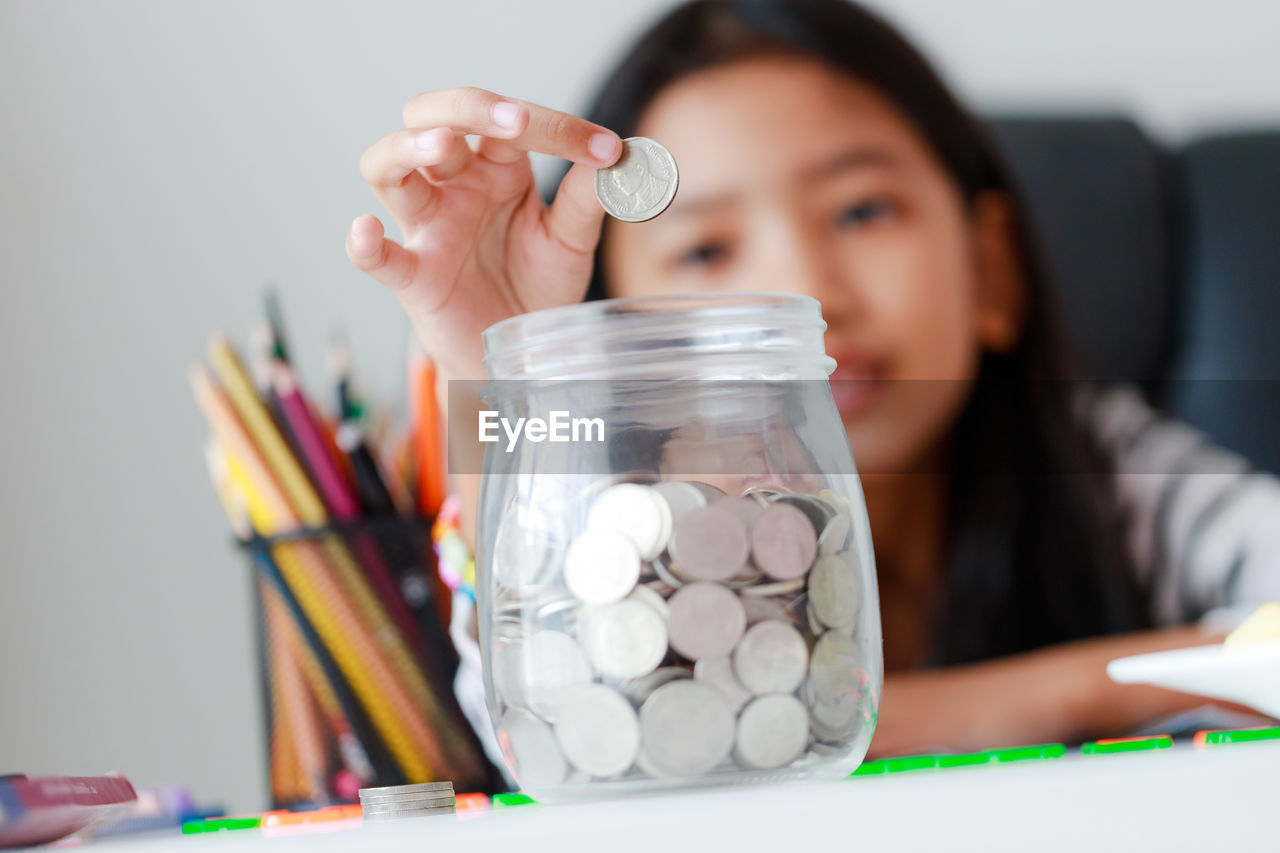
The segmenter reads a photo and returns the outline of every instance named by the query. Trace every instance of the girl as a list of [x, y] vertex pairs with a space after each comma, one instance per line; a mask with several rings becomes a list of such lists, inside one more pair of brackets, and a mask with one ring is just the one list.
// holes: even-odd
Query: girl
[[[356, 218], [346, 239], [350, 261], [396, 293], [445, 378], [480, 379], [480, 330], [508, 316], [590, 298], [698, 291], [794, 291], [820, 299], [828, 326], [825, 348], [839, 363], [831, 385], [864, 481], [877, 561], [887, 674], [872, 754], [979, 748], [1117, 733], [1204, 700], [1154, 688], [1114, 686], [1104, 675], [1105, 662], [1118, 656], [1209, 642], [1236, 615], [1280, 593], [1280, 545], [1267, 522], [1280, 505], [1280, 488], [1229, 455], [1209, 448], [1178, 461], [1189, 470], [1214, 469], [1196, 488], [1162, 496], [1149, 476], [1116, 474], [1187, 440], [1190, 430], [1155, 419], [1134, 394], [1075, 392], [1045, 273], [1015, 189], [979, 124], [962, 108], [922, 57], [884, 22], [844, 0], [697, 0], [670, 13], [641, 39], [607, 81], [586, 120], [474, 88], [427, 92], [405, 104], [404, 125], [365, 152], [361, 172], [403, 231], [402, 244], [387, 239], [375, 216]], [[669, 147], [681, 169], [681, 191], [667, 212], [646, 224], [603, 223], [592, 176], [620, 156], [620, 136], [649, 136]], [[573, 161], [549, 206], [531, 177], [529, 150]], [[474, 483], [458, 483], [466, 508], [474, 507]], [[454, 422], [472, 426], [473, 416], [454, 412]]]

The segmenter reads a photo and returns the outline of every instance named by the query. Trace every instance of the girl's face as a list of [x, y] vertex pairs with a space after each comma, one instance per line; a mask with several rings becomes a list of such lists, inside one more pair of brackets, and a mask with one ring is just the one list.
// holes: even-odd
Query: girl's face
[[826, 350], [838, 363], [831, 387], [860, 467], [865, 472], [899, 472], [921, 463], [951, 427], [970, 390], [982, 349], [1006, 349], [1016, 341], [1021, 292], [1006, 199], [987, 193], [967, 210], [958, 188], [912, 125], [877, 90], [810, 60], [768, 56], [693, 74], [665, 89], [643, 115], [636, 133], [661, 141], [680, 165], [680, 190], [666, 213], [646, 223], [607, 223], [603, 269], [613, 297], [707, 291], [801, 292], [820, 300], [827, 325]]

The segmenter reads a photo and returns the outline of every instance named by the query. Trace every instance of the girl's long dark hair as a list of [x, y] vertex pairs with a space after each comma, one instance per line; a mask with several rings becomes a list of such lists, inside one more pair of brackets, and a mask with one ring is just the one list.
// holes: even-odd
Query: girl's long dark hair
[[[980, 124], [959, 103], [924, 58], [886, 22], [846, 0], [697, 0], [676, 8], [644, 34], [603, 85], [586, 117], [625, 136], [632, 136], [643, 111], [663, 88], [691, 73], [762, 54], [781, 52], [814, 58], [879, 90], [904, 113], [946, 168], [968, 203], [985, 190], [999, 190], [1013, 201], [1026, 304], [1021, 340], [1010, 352], [983, 355], [977, 381], [951, 436], [946, 588], [932, 640], [932, 663], [941, 664], [977, 660], [1082, 637], [1133, 630], [1146, 624], [1111, 497], [1107, 467], [1073, 413], [1071, 375], [1049, 282], [1012, 180]], [[606, 295], [599, 252], [589, 299]]]

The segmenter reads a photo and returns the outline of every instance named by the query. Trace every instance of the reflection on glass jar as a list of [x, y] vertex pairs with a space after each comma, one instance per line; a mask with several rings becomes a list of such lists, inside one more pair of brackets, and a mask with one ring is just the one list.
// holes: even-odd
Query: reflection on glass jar
[[487, 700], [505, 757], [522, 788], [540, 802], [555, 802], [667, 787], [845, 776], [862, 760], [871, 737], [882, 680], [881, 641], [873, 555], [862, 494], [845, 434], [826, 380], [833, 363], [823, 352], [820, 306], [804, 296], [728, 294], [596, 302], [512, 318], [486, 330], [486, 407], [512, 424], [600, 422], [602, 435], [586, 439], [540, 427], [486, 448], [478, 530], [478, 587]]

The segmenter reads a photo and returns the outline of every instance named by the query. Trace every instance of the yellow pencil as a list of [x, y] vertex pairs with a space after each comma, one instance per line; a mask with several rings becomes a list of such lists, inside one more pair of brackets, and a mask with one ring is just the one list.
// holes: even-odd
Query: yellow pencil
[[209, 476], [218, 497], [224, 509], [233, 532], [241, 540], [247, 540], [251, 535], [253, 530], [248, 511], [237, 491], [230, 484], [224, 450], [215, 439], [209, 438], [204, 445], [204, 455]]
[[327, 514], [318, 495], [261, 401], [239, 359], [225, 337], [218, 335], [211, 340], [209, 347], [209, 358], [220, 383], [245, 428], [281, 486], [288, 501], [304, 525], [321, 526], [327, 521]]
[[305, 638], [296, 620], [290, 618], [286, 625], [289, 643], [322, 714], [327, 722], [343, 763], [363, 783], [370, 783], [377, 774], [369, 760], [364, 744], [360, 743], [340, 702], [314, 651]]
[[[362, 782], [371, 782], [375, 775], [364, 748], [354, 733], [339, 700], [314, 651], [303, 636], [301, 628], [289, 612], [282, 622], [289, 646], [324, 717], [328, 721], [343, 760]], [[205, 457], [210, 479], [223, 506], [233, 530], [240, 539], [245, 540], [251, 536], [253, 529], [245, 499], [229, 480], [227, 454], [215, 440], [211, 439], [205, 443]], [[268, 599], [278, 599], [280, 605], [287, 606], [278, 590], [268, 584], [262, 587], [264, 609], [275, 609], [275, 604], [268, 604]], [[255, 510], [260, 516], [264, 509], [259, 505]], [[273, 780], [279, 771], [273, 769]]]
[[[275, 528], [270, 510], [239, 461], [234, 455], [226, 454], [226, 463], [232, 482], [238, 484], [254, 527], [268, 536]], [[430, 737], [435, 741], [437, 732], [449, 737], [456, 737], [456, 728], [440, 709], [420, 676], [401, 683], [414, 702], [430, 716], [435, 727]], [[323, 554], [328, 557], [332, 568], [340, 576], [352, 580], [360, 571], [344, 548], [334, 548], [329, 536], [322, 539]], [[416, 674], [416, 664], [409, 659], [404, 644], [385, 640], [378, 646], [392, 658], [392, 665], [401, 673], [407, 670]], [[272, 548], [273, 555], [278, 561], [292, 562], [298, 550], [304, 546], [309, 550], [316, 547], [309, 542], [283, 543]], [[360, 596], [363, 584], [349, 583], [348, 593], [354, 588], [355, 596]], [[377, 604], [367, 599], [363, 603], [367, 609], [373, 609]], [[475, 773], [475, 768], [468, 766], [468, 770]], [[371, 591], [366, 591], [365, 595], [372, 596]], [[357, 597], [357, 606], [361, 603]]]
[[[298, 522], [314, 527], [324, 525], [328, 519], [324, 505], [258, 396], [253, 384], [234, 350], [224, 336], [214, 335], [209, 346], [210, 360], [236, 413], [279, 484], [287, 503], [296, 510], [296, 517], [276, 519], [282, 525], [263, 532], [267, 535], [295, 528]], [[324, 536], [319, 541], [339, 580], [352, 598], [363, 621], [379, 640], [393, 667], [414, 700], [449, 743], [464, 743], [451, 717], [442, 709], [432, 693], [413, 654], [341, 539], [335, 536]], [[465, 750], [462, 759], [469, 777], [480, 772], [469, 750]]]
[[[311, 543], [301, 542], [272, 549], [278, 566], [308, 617], [385, 740], [405, 775], [414, 780], [434, 779], [432, 767], [446, 769], [438, 744], [377, 644], [338, 585], [322, 555]], [[256, 528], [267, 535], [296, 524], [296, 517], [230, 405], [202, 367], [195, 366], [189, 376], [197, 401], [226, 452], [229, 477], [245, 498]]]

